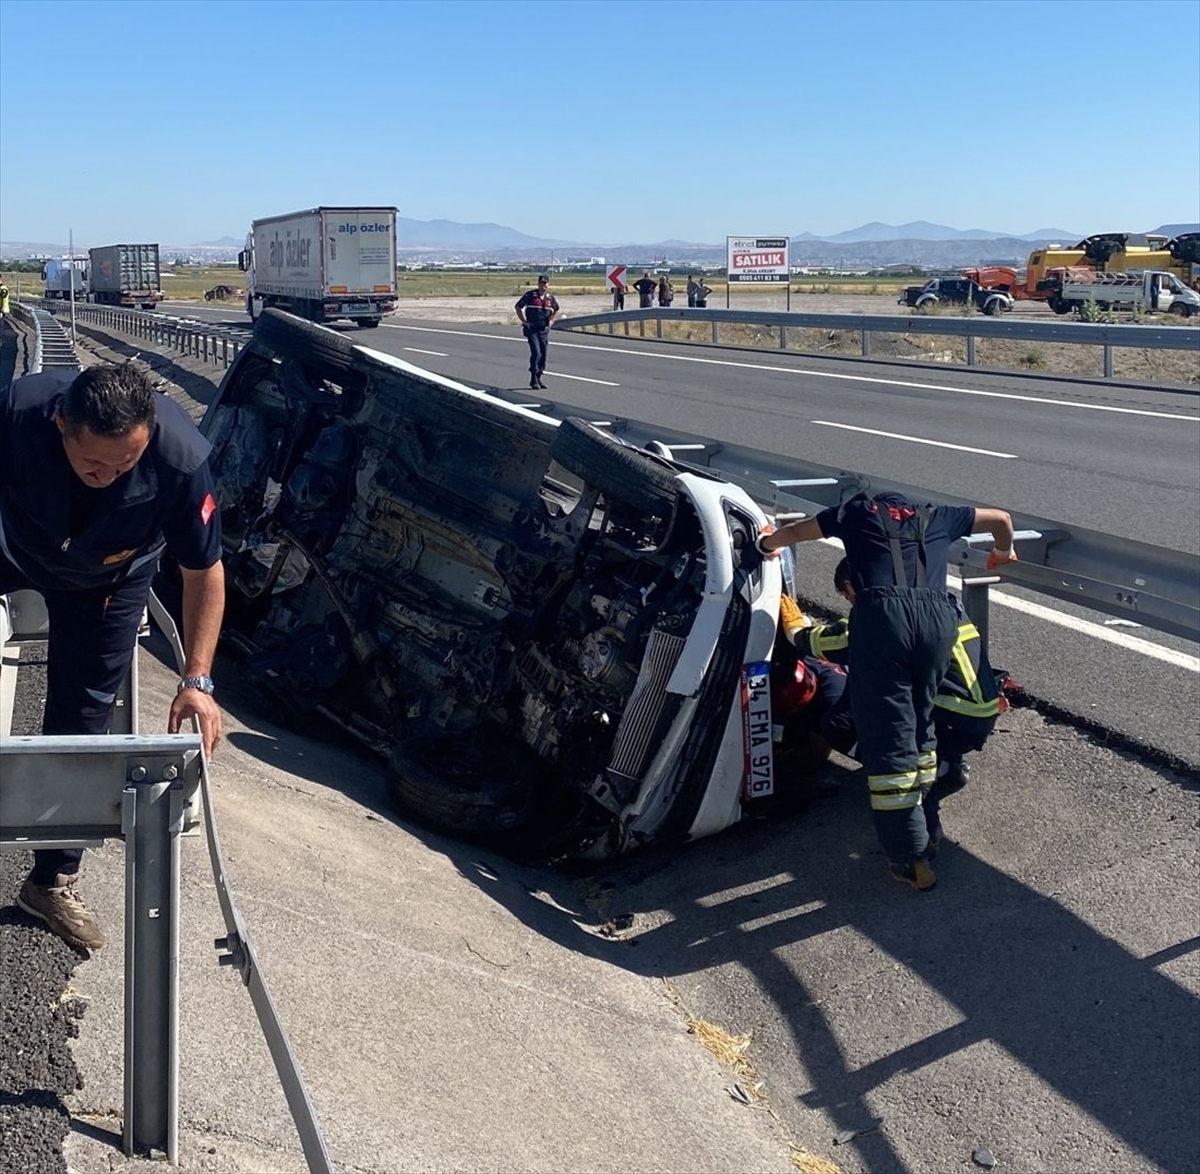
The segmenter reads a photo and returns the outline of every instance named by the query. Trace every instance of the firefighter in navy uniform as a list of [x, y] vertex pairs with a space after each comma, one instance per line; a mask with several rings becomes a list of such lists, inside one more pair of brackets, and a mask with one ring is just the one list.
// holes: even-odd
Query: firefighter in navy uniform
[[[937, 777], [924, 796], [923, 805], [931, 846], [936, 849], [942, 838], [940, 803], [963, 788], [969, 780], [970, 768], [964, 756], [983, 749], [999, 715], [1007, 706], [1000, 692], [999, 677], [988, 661], [977, 628], [962, 611], [958, 598], [952, 595], [958, 614], [957, 638], [945, 673], [934, 697], [933, 719], [938, 757]], [[805, 627], [797, 605], [786, 597], [781, 603], [781, 628], [799, 659], [809, 666], [835, 668], [848, 662], [850, 621], [844, 617], [830, 623]], [[857, 734], [849, 708], [849, 697], [835, 680], [832, 695], [825, 697], [828, 675], [821, 675], [816, 697], [818, 712], [813, 720], [833, 749], [855, 758]], [[848, 560], [842, 559], [834, 573], [835, 586], [853, 607], [855, 597]]]
[[[105, 734], [110, 728], [117, 693], [133, 659], [137, 634], [160, 553], [168, 551], [181, 566], [185, 668], [166, 725], [173, 734], [193, 715], [199, 720], [205, 753], [211, 755], [221, 737], [221, 714], [212, 696], [211, 668], [223, 612], [224, 590], [219, 516], [207, 460], [210, 447], [180, 406], [154, 390], [147, 377], [130, 364], [34, 374], [15, 381], [0, 400], [0, 594], [30, 588], [43, 594], [50, 620], [43, 734]], [[74, 890], [82, 852], [77, 849], [47, 849], [34, 852], [34, 868], [20, 892], [17, 903], [78, 949], [96, 949], [104, 944], [104, 936]]]
[[841, 505], [759, 536], [756, 546], [767, 557], [786, 545], [832, 536], [843, 540], [856, 597], [849, 621], [854, 637], [849, 650], [850, 699], [858, 737], [857, 757], [867, 772], [873, 820], [893, 878], [923, 891], [933, 888], [937, 879], [929, 863], [931, 848], [923, 801], [938, 774], [933, 703], [958, 638], [959, 612], [946, 587], [946, 553], [950, 543], [980, 527], [991, 531], [995, 545], [987, 561], [990, 570], [1015, 559], [1011, 515], [998, 509], [913, 504], [899, 494], [857, 495]]
[[514, 306], [530, 350], [530, 389], [546, 389], [542, 379], [546, 364], [548, 347], [548, 334], [551, 325], [560, 313], [560, 306], [548, 289], [549, 277], [545, 274], [538, 276], [536, 289], [526, 291]]

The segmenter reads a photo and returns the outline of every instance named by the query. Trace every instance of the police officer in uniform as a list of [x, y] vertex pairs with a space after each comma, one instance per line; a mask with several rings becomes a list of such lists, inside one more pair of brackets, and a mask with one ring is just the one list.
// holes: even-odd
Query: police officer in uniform
[[933, 888], [937, 879], [930, 865], [930, 838], [922, 801], [937, 777], [936, 739], [933, 722], [933, 703], [958, 638], [959, 613], [946, 588], [946, 551], [951, 543], [978, 528], [990, 529], [995, 542], [987, 564], [990, 570], [1015, 559], [1011, 515], [1000, 509], [913, 504], [899, 494], [857, 495], [841, 505], [759, 536], [756, 546], [767, 557], [786, 545], [832, 536], [843, 540], [856, 598], [848, 621], [855, 635], [849, 650], [850, 699], [858, 737], [857, 757], [867, 771], [874, 823], [893, 878], [921, 891]]
[[[13, 382], [0, 402], [0, 594], [30, 588], [43, 594], [49, 615], [47, 694], [43, 722], [44, 734], [105, 734], [110, 728], [117, 691], [131, 664], [153, 574], [162, 551], [173, 556], [181, 568], [186, 666], [168, 715], [167, 729], [174, 734], [192, 715], [199, 719], [204, 749], [211, 756], [222, 734], [210, 673], [225, 603], [220, 524], [207, 458], [210, 447], [180, 405], [155, 391], [148, 378], [131, 363], [35, 374]], [[78, 949], [97, 949], [105, 937], [75, 891], [81, 850], [36, 850], [34, 866], [17, 899], [20, 906]]]
[[549, 328], [560, 312], [559, 304], [548, 289], [549, 277], [545, 274], [538, 276], [536, 289], [526, 291], [514, 306], [530, 350], [530, 389], [545, 389], [542, 377], [546, 365]]

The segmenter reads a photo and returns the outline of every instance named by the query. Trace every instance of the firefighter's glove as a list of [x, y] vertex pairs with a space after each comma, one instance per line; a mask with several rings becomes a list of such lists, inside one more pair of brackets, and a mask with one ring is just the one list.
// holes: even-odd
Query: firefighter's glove
[[986, 569], [990, 571], [995, 570], [1007, 563], [1019, 561], [1015, 549], [1011, 548], [1006, 550], [994, 548], [989, 554], [986, 561]]
[[777, 548], [766, 549], [763, 544], [764, 539], [775, 531], [775, 527], [769, 524], [761, 528], [758, 535], [755, 540], [755, 547], [759, 554], [766, 558], [773, 558], [778, 556], [779, 552]]
[[789, 641], [793, 640], [796, 633], [806, 627], [806, 619], [801, 609], [794, 599], [785, 594], [781, 596], [779, 612], [780, 624]]

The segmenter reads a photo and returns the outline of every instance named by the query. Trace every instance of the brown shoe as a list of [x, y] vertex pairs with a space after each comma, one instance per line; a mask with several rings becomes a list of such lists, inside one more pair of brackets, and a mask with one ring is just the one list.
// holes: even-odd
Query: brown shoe
[[105, 938], [95, 921], [94, 915], [85, 907], [75, 890], [77, 876], [73, 874], [59, 874], [52, 885], [35, 885], [32, 874], [26, 879], [17, 897], [17, 903], [25, 912], [46, 922], [52, 931], [77, 950], [97, 950], [104, 946]]
[[892, 879], [922, 892], [929, 891], [936, 886], [937, 880], [933, 870], [925, 860], [916, 860], [907, 865], [890, 862], [889, 867], [889, 872]]

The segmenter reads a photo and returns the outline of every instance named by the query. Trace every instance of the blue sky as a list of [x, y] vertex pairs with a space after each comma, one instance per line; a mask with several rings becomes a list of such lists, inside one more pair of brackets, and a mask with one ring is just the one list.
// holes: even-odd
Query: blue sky
[[719, 241], [729, 233], [835, 233], [871, 221], [923, 221], [1016, 233], [1056, 227], [1074, 232], [1137, 231], [1200, 218], [1200, 4], [1199, 0], [795, 3], [728, 2], [384, 2], [0, 0], [0, 239], [34, 241], [142, 239], [181, 244], [243, 234], [250, 219], [322, 204], [395, 203], [408, 218], [500, 223], [535, 236], [592, 243]]

